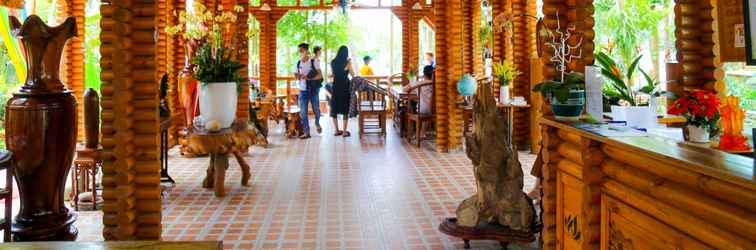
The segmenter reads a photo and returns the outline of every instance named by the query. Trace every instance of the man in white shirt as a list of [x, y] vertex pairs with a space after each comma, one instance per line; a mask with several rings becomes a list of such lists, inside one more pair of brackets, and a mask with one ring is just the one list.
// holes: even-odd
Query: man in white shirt
[[297, 68], [294, 76], [299, 80], [299, 85], [300, 89], [299, 100], [304, 133], [299, 139], [306, 139], [310, 138], [310, 131], [308, 113], [308, 105], [312, 105], [316, 120], [316, 126], [318, 133], [321, 133], [322, 129], [319, 122], [320, 118], [319, 99], [319, 91], [321, 86], [322, 78], [321, 70], [318, 62], [314, 59], [310, 57], [309, 50], [309, 46], [307, 43], [303, 43], [298, 46], [298, 48], [300, 55], [300, 59], [297, 63]]

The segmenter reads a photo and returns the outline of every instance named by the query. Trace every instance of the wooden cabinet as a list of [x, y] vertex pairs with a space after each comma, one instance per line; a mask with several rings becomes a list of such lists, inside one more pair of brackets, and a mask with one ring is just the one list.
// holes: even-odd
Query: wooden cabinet
[[603, 195], [602, 200], [601, 249], [619, 250], [648, 249], [712, 249], [712, 248], [687, 235], [676, 230], [632, 207], [618, 200], [607, 195]]
[[756, 249], [756, 179], [754, 175], [754, 161], [749, 158], [691, 146], [664, 139], [652, 137], [625, 137], [609, 138], [587, 132], [570, 125], [542, 118], [541, 123], [543, 136], [542, 167], [544, 226], [544, 249], [612, 249]]

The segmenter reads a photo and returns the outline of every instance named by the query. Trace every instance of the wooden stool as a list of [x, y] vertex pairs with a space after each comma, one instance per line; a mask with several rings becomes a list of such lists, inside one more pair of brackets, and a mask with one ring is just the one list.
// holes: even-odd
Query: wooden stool
[[12, 209], [13, 178], [12, 171], [13, 164], [12, 157], [12, 153], [8, 151], [4, 150], [0, 150], [0, 170], [6, 170], [6, 184], [4, 188], [0, 188], [0, 199], [4, 199], [5, 203], [5, 216], [0, 222], [4, 235], [4, 242], [10, 242], [11, 240]]
[[[92, 209], [97, 210], [96, 178], [99, 167], [102, 163], [99, 156], [101, 149], [82, 148], [77, 150], [77, 154], [74, 163], [73, 173], [71, 176], [72, 190], [71, 194], [74, 204], [74, 208], [77, 212], [79, 209], [79, 193], [92, 191]], [[82, 190], [79, 190], [79, 179], [81, 180]]]
[[214, 188], [216, 197], [221, 197], [225, 196], [225, 189], [224, 185], [225, 177], [225, 173], [228, 167], [228, 155], [233, 154], [236, 158], [240, 166], [242, 173], [241, 184], [246, 187], [251, 176], [250, 167], [243, 158], [241, 148], [246, 148], [255, 143], [256, 137], [256, 130], [250, 128], [247, 122], [238, 122], [232, 127], [215, 132], [211, 132], [204, 129], [195, 127], [190, 139], [192, 147], [197, 147], [204, 151], [209, 152], [210, 160], [208, 165], [207, 174], [203, 181], [203, 188]]

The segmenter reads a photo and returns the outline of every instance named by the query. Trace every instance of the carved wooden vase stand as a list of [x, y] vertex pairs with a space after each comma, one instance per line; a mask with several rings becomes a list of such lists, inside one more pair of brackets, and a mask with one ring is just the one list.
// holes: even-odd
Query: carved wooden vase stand
[[28, 76], [24, 85], [8, 102], [6, 110], [6, 140], [9, 150], [14, 153], [17, 166], [13, 169], [20, 195], [20, 210], [13, 224], [14, 241], [28, 241], [75, 240], [78, 232], [73, 225], [77, 215], [64, 206], [64, 192], [66, 180], [73, 158], [77, 138], [76, 117], [76, 99], [59, 79], [59, 66], [62, 52], [67, 40], [76, 35], [75, 18], [68, 18], [61, 26], [49, 27], [37, 16], [31, 15], [22, 26], [15, 17], [11, 17], [11, 26], [15, 35], [21, 38], [27, 63]]
[[466, 147], [468, 158], [472, 161], [477, 187], [477, 193], [463, 201], [456, 211], [457, 218], [448, 218], [439, 225], [439, 230], [448, 235], [462, 238], [465, 242], [465, 248], [469, 248], [469, 240], [498, 240], [505, 249], [510, 242], [525, 243], [535, 241], [535, 233], [541, 230], [536, 220], [535, 210], [532, 202], [523, 191], [523, 173], [518, 158], [517, 152], [511, 144], [511, 135], [508, 129], [509, 117], [502, 114], [498, 108], [490, 85], [483, 85], [478, 88], [473, 109], [473, 133], [466, 138]]

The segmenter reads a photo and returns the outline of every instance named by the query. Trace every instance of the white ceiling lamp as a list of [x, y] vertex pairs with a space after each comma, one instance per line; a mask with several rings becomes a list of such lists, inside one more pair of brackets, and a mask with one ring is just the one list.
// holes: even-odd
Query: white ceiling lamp
[[268, 3], [264, 3], [260, 8], [260, 10], [265, 11], [271, 11], [272, 9]]
[[412, 9], [415, 10], [422, 10], [422, 4], [421, 6], [420, 2], [416, 2], [413, 6]]

